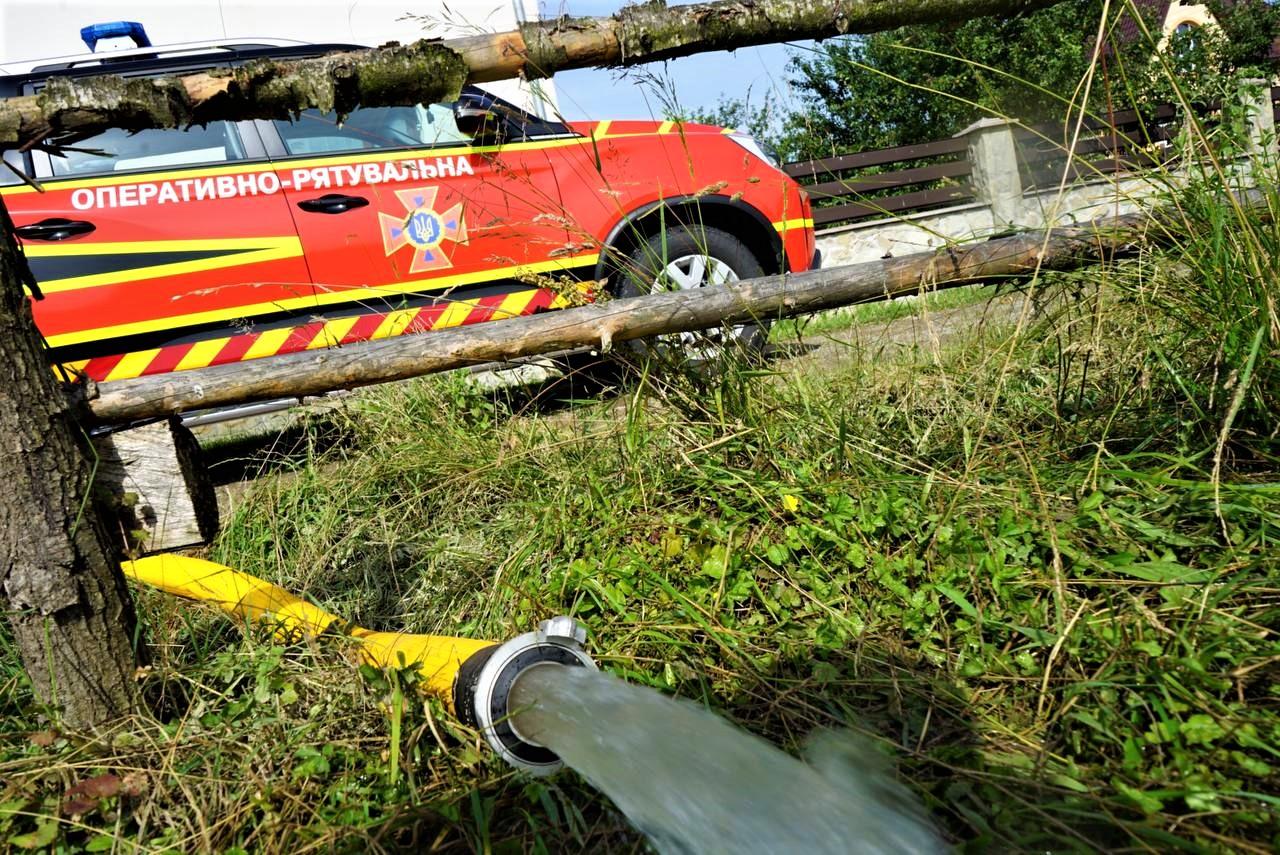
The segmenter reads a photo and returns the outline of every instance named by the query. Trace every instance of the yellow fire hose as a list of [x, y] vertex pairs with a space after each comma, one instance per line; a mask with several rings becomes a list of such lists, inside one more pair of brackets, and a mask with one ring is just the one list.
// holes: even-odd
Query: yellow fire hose
[[317, 637], [333, 631], [358, 641], [361, 659], [380, 668], [415, 666], [423, 676], [422, 691], [442, 700], [461, 720], [480, 729], [490, 744], [509, 762], [534, 774], [550, 774], [561, 766], [554, 752], [520, 737], [509, 724], [507, 705], [511, 684], [527, 668], [546, 663], [597, 668], [582, 647], [586, 632], [573, 618], [559, 617], [543, 622], [537, 631], [522, 635], [503, 644], [466, 638], [372, 631], [352, 625], [274, 584], [216, 563], [187, 556], [161, 554], [123, 563], [124, 573], [138, 582], [183, 598], [214, 604], [225, 612], [249, 621], [270, 624], [279, 638]]

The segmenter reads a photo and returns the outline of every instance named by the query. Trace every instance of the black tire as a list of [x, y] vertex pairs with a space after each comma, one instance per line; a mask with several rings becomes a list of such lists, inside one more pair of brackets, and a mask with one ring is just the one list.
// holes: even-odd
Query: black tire
[[[727, 282], [764, 276], [763, 269], [754, 254], [734, 235], [716, 228], [696, 226], [677, 226], [668, 228], [648, 238], [626, 258], [611, 290], [617, 297], [630, 297], [690, 286], [690, 279], [681, 284], [667, 277], [665, 283], [659, 281], [668, 265], [677, 265], [684, 274], [696, 272], [684, 260], [699, 258], [703, 260], [703, 280], [697, 287], [718, 276], [724, 281], [724, 270], [729, 272]], [[638, 341], [627, 342], [625, 346], [632, 355], [667, 359], [709, 361], [713, 352], [716, 358], [733, 354], [755, 359], [763, 352], [768, 332], [768, 321], [728, 328], [718, 328], [690, 334], [675, 334]]]

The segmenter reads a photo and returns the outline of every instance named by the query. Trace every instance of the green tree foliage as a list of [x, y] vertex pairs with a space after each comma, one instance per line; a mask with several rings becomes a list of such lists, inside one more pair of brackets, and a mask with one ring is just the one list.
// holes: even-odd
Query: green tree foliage
[[979, 18], [954, 26], [911, 27], [863, 37], [832, 40], [792, 60], [793, 83], [804, 107], [787, 119], [779, 146], [789, 158], [822, 157], [840, 151], [863, 150], [937, 139], [957, 132], [983, 114], [997, 113], [1032, 118], [1061, 112], [1061, 98], [1070, 98], [1089, 63], [1101, 8], [1100, 0], [1072, 0], [1037, 12], [1009, 19]]
[[[915, 143], [949, 136], [984, 115], [1005, 115], [1032, 121], [1062, 116], [1092, 61], [1103, 4], [1098, 0], [1072, 0], [1012, 19], [979, 18], [957, 25], [906, 28], [867, 36], [832, 40], [793, 57], [791, 81], [802, 106], [773, 127], [772, 141], [787, 159], [819, 158], [839, 153]], [[1270, 73], [1272, 44], [1280, 34], [1280, 4], [1267, 0], [1211, 0], [1218, 27], [1180, 32], [1170, 39], [1165, 61], [1153, 61], [1163, 8], [1144, 3], [1113, 5], [1113, 22], [1106, 28], [1105, 66], [1092, 90], [1095, 109], [1106, 103], [1129, 105], [1174, 100], [1173, 84], [1194, 101], [1216, 101], [1240, 77]], [[751, 115], [748, 106], [722, 102], [719, 110], [744, 119]]]
[[1217, 22], [1225, 43], [1222, 59], [1233, 69], [1246, 70], [1255, 72], [1262, 71], [1269, 65], [1272, 47], [1280, 33], [1280, 5], [1266, 0], [1210, 0], [1209, 7]]
[[772, 92], [768, 92], [756, 103], [749, 92], [746, 98], [721, 98], [714, 108], [699, 108], [667, 111], [668, 118], [678, 118], [693, 122], [746, 131], [759, 140], [772, 143], [777, 139], [779, 129], [787, 114]]
[[[1126, 58], [1131, 61], [1123, 71], [1125, 93], [1122, 99], [1138, 105], [1182, 101], [1205, 105], [1230, 99], [1238, 87], [1241, 78], [1269, 77], [1276, 73], [1271, 55], [1273, 43], [1280, 35], [1280, 6], [1270, 0], [1214, 0], [1209, 5], [1216, 24], [1203, 27], [1181, 27], [1169, 36], [1162, 55], [1156, 57], [1130, 50]], [[1160, 38], [1159, 25], [1148, 22], [1147, 30], [1152, 38]]]

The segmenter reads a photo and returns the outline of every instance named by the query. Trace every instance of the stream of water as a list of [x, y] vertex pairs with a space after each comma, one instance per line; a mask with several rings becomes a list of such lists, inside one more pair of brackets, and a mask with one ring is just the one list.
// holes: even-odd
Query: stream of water
[[700, 855], [707, 853], [936, 853], [944, 848], [911, 795], [896, 781], [872, 748], [850, 734], [828, 732], [811, 742], [803, 762], [699, 706], [583, 668], [542, 665], [522, 674], [511, 689], [510, 704], [519, 733], [556, 751], [566, 763], [608, 796], [662, 853]]

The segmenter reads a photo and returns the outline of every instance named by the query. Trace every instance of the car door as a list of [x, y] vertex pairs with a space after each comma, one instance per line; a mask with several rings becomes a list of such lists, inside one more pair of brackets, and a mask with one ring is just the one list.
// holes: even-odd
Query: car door
[[566, 133], [539, 140], [517, 139], [501, 144], [479, 144], [458, 127], [452, 105], [359, 109], [340, 122], [335, 115], [305, 110], [296, 122], [262, 123], [278, 134], [274, 142], [263, 133], [293, 213], [312, 275], [328, 341], [332, 344], [433, 329], [528, 313], [567, 302], [555, 287], [543, 287], [537, 277], [565, 272], [577, 275], [591, 272], [597, 256], [593, 248], [573, 244], [563, 221], [554, 162], [547, 150], [578, 140]]
[[41, 294], [33, 305], [36, 323], [50, 345], [54, 359], [100, 382], [239, 360], [274, 353], [266, 328], [315, 311], [314, 293], [292, 217], [252, 124], [216, 123], [184, 130], [110, 131], [79, 142], [62, 156], [40, 156], [33, 162], [43, 184], [43, 193], [28, 185], [5, 187], [3, 194]]

